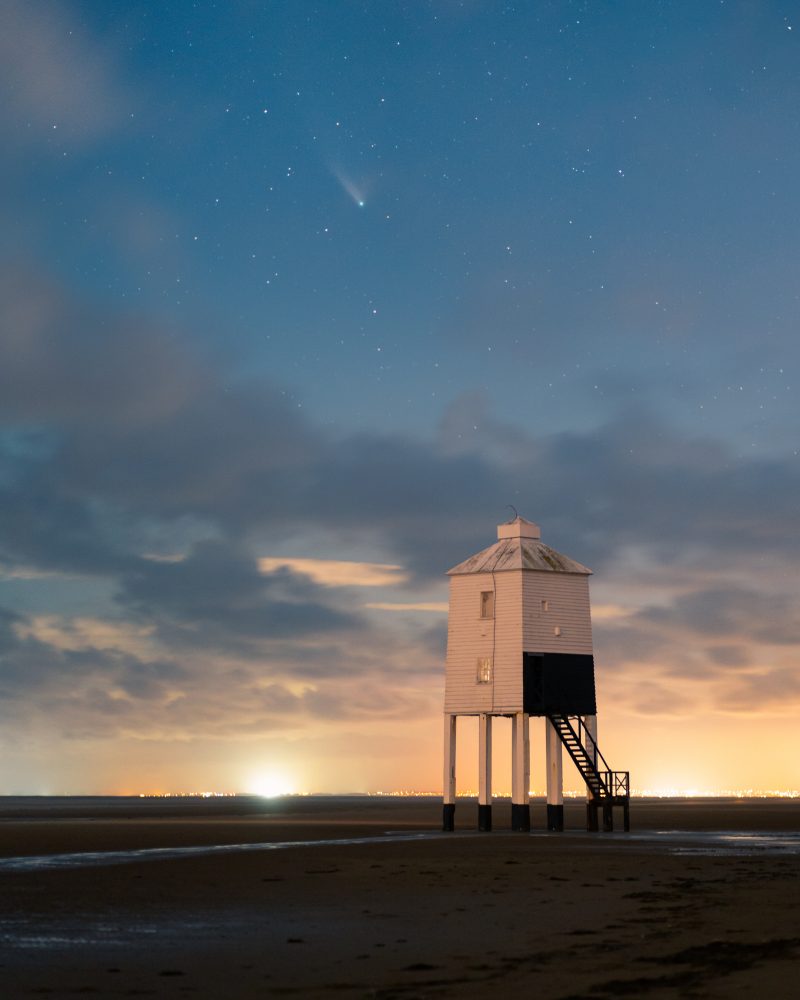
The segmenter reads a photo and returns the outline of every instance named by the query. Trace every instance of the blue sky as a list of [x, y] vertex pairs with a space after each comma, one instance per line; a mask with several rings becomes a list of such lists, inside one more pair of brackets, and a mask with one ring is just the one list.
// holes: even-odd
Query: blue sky
[[[0, 207], [0, 490], [0, 631], [8, 763], [0, 791], [183, 788], [199, 781], [231, 789], [275, 770], [299, 788], [436, 787], [447, 568], [490, 542], [509, 502], [542, 526], [545, 541], [594, 568], [599, 688], [620, 753], [645, 787], [797, 787], [774, 734], [797, 709], [798, 346], [798, 33], [791, 3], [345, 3], [105, 4], [8, 0], [0, 14], [4, 206]], [[702, 730], [707, 768], [661, 767], [659, 746]], [[742, 728], [766, 750], [744, 778], [735, 754]]]

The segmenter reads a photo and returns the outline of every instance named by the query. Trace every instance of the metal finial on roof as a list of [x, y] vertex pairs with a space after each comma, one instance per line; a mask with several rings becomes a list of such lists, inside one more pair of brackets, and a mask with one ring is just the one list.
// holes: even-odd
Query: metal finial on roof
[[515, 507], [511, 504], [507, 504], [506, 507], [512, 510], [513, 516], [508, 523], [511, 523], [519, 517], [519, 515]]

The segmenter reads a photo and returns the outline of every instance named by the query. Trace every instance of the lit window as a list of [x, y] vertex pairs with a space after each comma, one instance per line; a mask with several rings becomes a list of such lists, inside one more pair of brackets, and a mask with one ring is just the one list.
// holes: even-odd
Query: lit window
[[559, 637], [561, 636], [562, 632], [561, 627], [559, 626], [555, 626], [553, 630], [553, 632], [554, 636]]
[[477, 683], [482, 684], [488, 684], [492, 682], [492, 657], [482, 657], [477, 659]]
[[480, 617], [486, 619], [492, 619], [494, 616], [494, 591], [483, 591], [480, 595]]
[[541, 608], [542, 612], [548, 612], [549, 610], [549, 600], [545, 599], [541, 600]]

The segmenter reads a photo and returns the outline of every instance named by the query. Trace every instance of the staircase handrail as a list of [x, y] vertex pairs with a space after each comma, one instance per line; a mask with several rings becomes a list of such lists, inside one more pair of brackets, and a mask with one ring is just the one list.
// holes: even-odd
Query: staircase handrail
[[608, 790], [610, 795], [616, 798], [625, 798], [629, 797], [629, 772], [625, 771], [614, 771], [609, 770], [599, 772], [601, 780]]
[[[610, 774], [610, 769], [601, 754], [597, 751], [606, 766], [606, 770], [601, 772], [595, 760], [593, 760], [581, 738], [581, 730], [582, 722], [579, 716], [572, 716], [562, 715], [560, 717], [566, 726], [573, 734], [577, 740], [584, 755], [589, 768], [606, 795], [611, 795], [611, 785], [604, 779], [603, 774]], [[581, 765], [567, 744], [567, 750], [580, 771]], [[573, 719], [578, 719], [578, 730], [576, 731], [572, 724]], [[598, 748], [593, 739], [594, 749]]]
[[[594, 754], [593, 759], [596, 768], [599, 772], [598, 761], [602, 763], [606, 771], [611, 773], [611, 768], [601, 752], [594, 736], [586, 725], [582, 716], [570, 716], [569, 718], [578, 720], [578, 730], [577, 734], [580, 741], [588, 750]], [[581, 735], [584, 731], [590, 742], [589, 746], [585, 743]]]

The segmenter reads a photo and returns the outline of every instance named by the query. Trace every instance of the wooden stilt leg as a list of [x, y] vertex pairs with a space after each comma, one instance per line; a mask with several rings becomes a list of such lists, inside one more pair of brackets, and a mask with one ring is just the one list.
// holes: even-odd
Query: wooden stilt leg
[[[587, 821], [586, 828], [588, 832], [597, 832], [599, 829], [598, 814], [598, 807], [594, 800], [591, 790], [587, 784], [586, 792], [587, 802]], [[596, 766], [597, 762], [594, 750], [594, 746], [597, 740], [597, 719], [596, 715], [584, 716], [584, 724], [588, 733], [594, 740], [594, 745], [588, 737], [585, 742], [588, 744], [588, 749], [593, 762]]]
[[522, 832], [530, 832], [530, 786], [529, 717], [524, 713], [517, 713], [512, 718], [512, 830]]
[[456, 715], [445, 714], [444, 719], [444, 758], [443, 791], [443, 831], [451, 833], [454, 829], [456, 782], [455, 764], [456, 758]]
[[547, 816], [547, 829], [553, 831], [564, 831], [563, 781], [563, 768], [562, 745], [560, 737], [551, 721], [547, 719], [546, 724]]
[[478, 824], [481, 831], [490, 832], [492, 827], [491, 813], [492, 809], [491, 774], [492, 764], [492, 746], [491, 742], [492, 724], [492, 719], [491, 715], [483, 713], [479, 717], [479, 789]]

